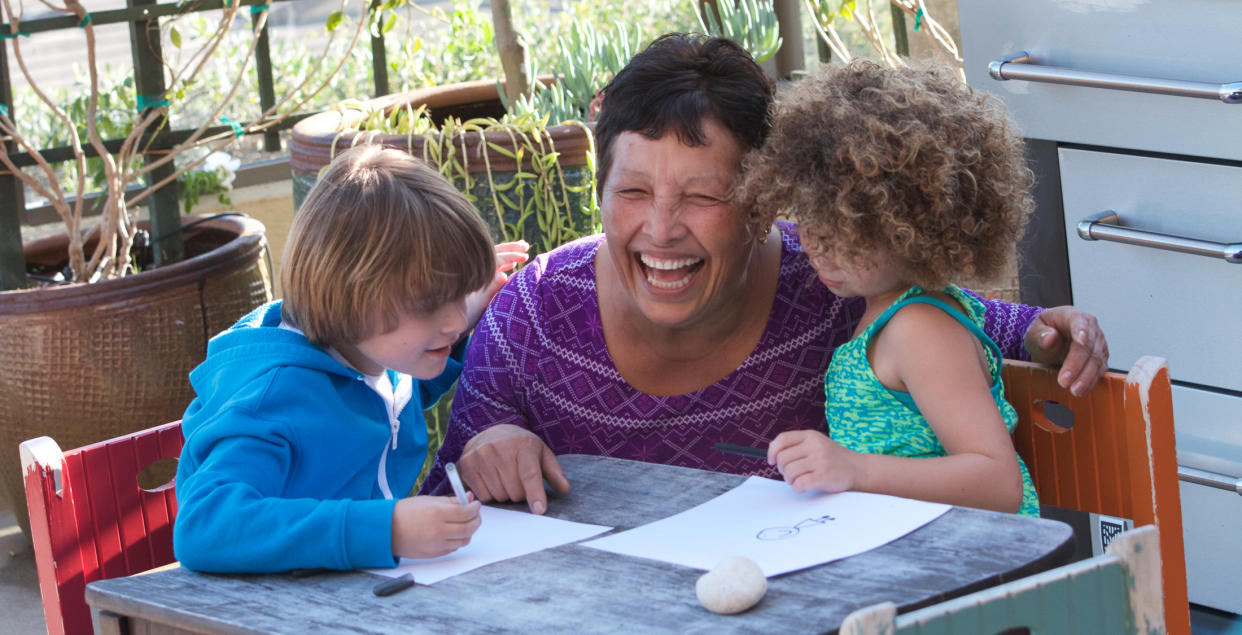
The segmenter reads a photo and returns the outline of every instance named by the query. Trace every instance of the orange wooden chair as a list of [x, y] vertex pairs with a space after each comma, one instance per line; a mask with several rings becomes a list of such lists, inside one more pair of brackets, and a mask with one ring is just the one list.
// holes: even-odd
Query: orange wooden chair
[[173, 562], [172, 529], [177, 509], [172, 480], [151, 490], [143, 490], [138, 483], [140, 473], [157, 460], [178, 457], [183, 443], [179, 421], [65, 452], [49, 437], [41, 437], [21, 443], [20, 450], [32, 541], [49, 635], [92, 633], [92, 618], [84, 597], [85, 584], [97, 580], [130, 575]]
[[[1003, 375], [1006, 397], [1016, 409], [1020, 419], [1013, 436], [1015, 445], [1031, 474], [1042, 504], [1134, 520], [1134, 526], [1154, 525], [1158, 526], [1163, 584], [1164, 618], [1169, 633], [1190, 633], [1189, 612], [1170, 380], [1166, 360], [1151, 356], [1140, 358], [1126, 375], [1110, 371], [1088, 395], [1075, 397], [1056, 383], [1057, 369], [1030, 363], [1005, 360]], [[1072, 423], [1064, 421], [1066, 412], [1072, 413]]]

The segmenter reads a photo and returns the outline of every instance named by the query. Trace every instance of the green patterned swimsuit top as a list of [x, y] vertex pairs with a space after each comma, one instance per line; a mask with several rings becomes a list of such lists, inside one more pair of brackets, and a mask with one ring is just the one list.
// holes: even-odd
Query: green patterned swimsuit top
[[[921, 287], [915, 286], [904, 293], [861, 333], [836, 349], [825, 378], [826, 414], [831, 437], [845, 448], [858, 452], [908, 457], [937, 457], [948, 455], [909, 393], [892, 390], [883, 385], [873, 371], [867, 357], [870, 341], [902, 307], [915, 303], [926, 303], [945, 311], [971, 332], [984, 346], [992, 378], [991, 393], [1011, 434], [1017, 422], [1017, 412], [1004, 398], [1001, 376], [1002, 357], [998, 347], [983, 331], [985, 305], [951, 284], [944, 292], [954, 298], [965, 310], [966, 315], [938, 299], [925, 295]], [[1023, 480], [1023, 499], [1019, 514], [1039, 517], [1038, 497], [1027, 469], [1019, 456], [1018, 460]]]

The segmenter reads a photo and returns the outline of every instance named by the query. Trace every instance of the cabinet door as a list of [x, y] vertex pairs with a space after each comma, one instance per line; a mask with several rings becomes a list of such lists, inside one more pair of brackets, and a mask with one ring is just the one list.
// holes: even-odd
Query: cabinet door
[[1083, 219], [1106, 210], [1115, 211], [1123, 227], [1221, 244], [1242, 243], [1242, 216], [1237, 207], [1242, 198], [1242, 167], [1061, 148], [1059, 152], [1073, 303], [1097, 316], [1108, 338], [1113, 368], [1126, 369], [1142, 355], [1159, 355], [1169, 360], [1171, 379], [1242, 392], [1242, 263], [1230, 263], [1224, 258], [1173, 252], [1147, 246], [1081, 239], [1077, 227]]
[[[1235, 0], [1042, 0], [1015, 2], [990, 0], [958, 0], [966, 79], [971, 86], [995, 94], [1006, 102], [1026, 137], [1039, 139], [1229, 159], [1242, 159], [1242, 103], [1226, 103], [1219, 98], [1219, 87], [1242, 82], [1239, 28], [1242, 23], [1242, 3]], [[990, 62], [1022, 50], [1030, 54], [1030, 67], [1007, 65], [1011, 69], [1043, 70], [1062, 78], [1082, 71], [1126, 78], [1122, 83], [1184, 87], [1184, 83], [1210, 90], [1205, 97], [1172, 96], [1021, 79], [995, 80], [989, 73]]]
[[1242, 497], [1236, 487], [1242, 476], [1242, 396], [1175, 385], [1173, 389], [1173, 400], [1179, 470], [1190, 468], [1207, 473], [1214, 482], [1208, 485], [1183, 481], [1180, 487], [1189, 597], [1192, 602], [1242, 614], [1242, 543], [1238, 538], [1242, 520]]

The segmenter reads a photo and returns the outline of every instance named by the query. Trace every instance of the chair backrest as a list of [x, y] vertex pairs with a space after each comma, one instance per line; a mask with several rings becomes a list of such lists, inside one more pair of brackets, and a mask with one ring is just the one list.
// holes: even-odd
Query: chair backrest
[[1158, 544], [1160, 531], [1155, 526], [1145, 526], [1121, 534], [1110, 543], [1107, 553], [898, 616], [892, 603], [882, 603], [856, 611], [847, 616], [840, 630], [841, 635], [947, 634], [962, 635], [991, 635], [1012, 629], [1028, 628], [1032, 634], [1080, 634], [1101, 635], [1167, 633], [1163, 618]]
[[[1007, 398], [1016, 409], [1020, 418], [1013, 439], [1018, 452], [1028, 467], [1043, 505], [1131, 519], [1136, 527], [1153, 524], [1159, 527], [1165, 621], [1171, 633], [1190, 633], [1185, 561], [1171, 391], [1167, 363], [1163, 358], [1146, 356], [1138, 360], [1126, 375], [1110, 371], [1085, 397], [1075, 397], [1056, 383], [1057, 369], [1030, 363], [1006, 360], [1003, 375]], [[1072, 427], [1067, 429], [1055, 422], [1057, 410], [1072, 413]]]
[[157, 460], [178, 457], [183, 443], [179, 421], [65, 452], [49, 437], [41, 437], [21, 443], [20, 448], [31, 535], [48, 632], [52, 635], [92, 632], [91, 615], [84, 598], [85, 584], [97, 580], [130, 575], [173, 562], [172, 529], [176, 511], [176, 501], [172, 482], [148, 491], [139, 487], [138, 474]]

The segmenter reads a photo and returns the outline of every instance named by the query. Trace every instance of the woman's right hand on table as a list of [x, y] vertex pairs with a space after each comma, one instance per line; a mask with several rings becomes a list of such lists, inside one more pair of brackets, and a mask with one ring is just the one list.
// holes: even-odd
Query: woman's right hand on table
[[469, 441], [456, 465], [468, 488], [483, 502], [527, 501], [532, 513], [543, 514], [546, 510], [547, 495], [544, 488], [545, 477], [553, 489], [563, 494], [570, 490], [569, 482], [553, 453], [539, 437], [522, 427], [510, 424], [500, 424], [484, 430]]

